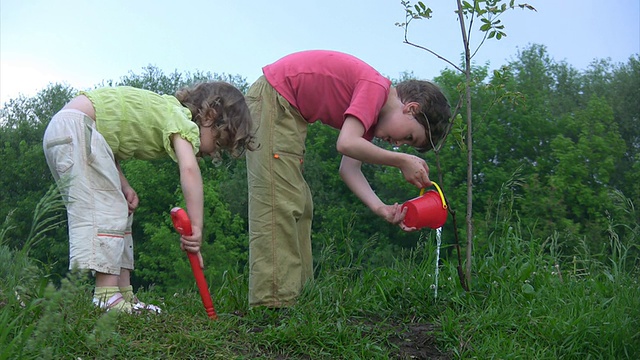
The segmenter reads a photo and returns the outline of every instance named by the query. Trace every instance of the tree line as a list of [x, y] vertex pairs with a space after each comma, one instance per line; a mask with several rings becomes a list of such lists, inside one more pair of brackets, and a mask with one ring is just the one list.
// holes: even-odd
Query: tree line
[[[640, 57], [636, 54], [623, 63], [614, 64], [608, 59], [595, 59], [586, 70], [579, 70], [562, 61], [554, 61], [543, 45], [533, 44], [518, 53], [516, 59], [492, 72], [488, 66], [473, 66], [472, 77], [473, 117], [473, 165], [475, 249], [481, 253], [491, 237], [518, 230], [524, 239], [539, 242], [555, 241], [563, 251], [559, 258], [569, 260], [577, 247], [587, 248], [605, 260], [616, 248], [610, 240], [613, 234], [623, 240], [630, 251], [638, 252], [639, 218], [634, 206], [640, 203]], [[406, 233], [376, 217], [343, 184], [338, 173], [340, 157], [335, 147], [338, 131], [320, 124], [309, 126], [304, 172], [314, 197], [313, 245], [315, 257], [328, 250], [345, 253], [344, 261], [357, 260], [367, 266], [382, 266], [422, 241], [432, 241], [433, 234], [427, 231]], [[0, 157], [3, 169], [0, 175], [0, 219], [4, 219], [4, 243], [12, 248], [21, 248], [30, 229], [35, 206], [53, 184], [42, 150], [42, 135], [50, 119], [78, 91], [64, 84], [51, 84], [33, 97], [20, 96], [7, 102], [0, 111]], [[168, 210], [183, 204], [177, 167], [171, 160], [153, 161], [128, 160], [122, 164], [124, 173], [140, 197], [140, 205], [135, 215], [133, 231], [137, 270], [133, 274], [134, 284], [172, 290], [193, 282], [188, 262], [179, 249], [178, 236], [172, 228]], [[223, 158], [222, 163], [201, 162], [205, 199], [205, 231], [202, 251], [206, 266], [205, 273], [212, 285], [245, 274], [247, 257], [247, 185], [244, 159]], [[424, 155], [430, 165], [432, 180], [439, 181], [453, 212], [464, 214], [466, 198], [465, 120], [458, 116], [440, 153]], [[107, 80], [97, 86], [129, 85], [171, 95], [179, 88], [203, 80], [227, 80], [244, 92], [249, 85], [243, 76], [205, 72], [163, 72], [151, 64], [139, 73], [131, 72], [117, 80]], [[56, 280], [64, 277], [68, 267], [67, 227], [64, 221], [29, 248], [30, 256], [39, 261]], [[366, 164], [362, 169], [383, 201], [400, 203], [418, 195], [419, 190], [406, 183], [398, 169]], [[441, 87], [452, 105], [458, 104], [464, 75], [445, 69], [433, 81]], [[465, 231], [460, 220], [455, 227], [451, 217], [443, 229], [446, 256], [452, 256], [450, 244]], [[409, 71], [394, 83], [414, 76]], [[392, 150], [414, 152], [409, 147]]]

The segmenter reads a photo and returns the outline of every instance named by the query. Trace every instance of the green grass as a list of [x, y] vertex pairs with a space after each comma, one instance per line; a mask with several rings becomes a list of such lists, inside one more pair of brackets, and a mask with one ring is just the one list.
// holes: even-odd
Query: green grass
[[[324, 266], [316, 281], [308, 285], [298, 305], [281, 311], [246, 308], [246, 277], [240, 274], [226, 274], [224, 286], [212, 290], [219, 321], [208, 320], [194, 285], [186, 285], [182, 293], [160, 295], [151, 290], [138, 292], [142, 299], [162, 306], [166, 312], [158, 316], [144, 315], [134, 316], [100, 312], [91, 306], [91, 286], [87, 278], [72, 272], [57, 289], [47, 284], [44, 274], [36, 275], [33, 265], [19, 253], [1, 247], [3, 283], [0, 299], [0, 359], [312, 359], [425, 359], [429, 358], [568, 359], [636, 359], [640, 353], [640, 289], [637, 272], [611, 274], [612, 267], [593, 262], [589, 269], [574, 269], [574, 264], [560, 265], [561, 274], [544, 253], [531, 257], [542, 249], [515, 236], [500, 239], [500, 250], [479, 258], [472, 292], [466, 293], [459, 286], [455, 266], [445, 263], [440, 272], [438, 298], [434, 299], [434, 248], [428, 240], [412, 252], [400, 255], [395, 265], [387, 268], [366, 269], [353, 261], [348, 267], [328, 266], [339, 254], [324, 252], [319, 260]], [[523, 251], [519, 257], [513, 253], [514, 248]]]
[[[161, 306], [165, 311], [159, 315], [128, 315], [102, 312], [91, 305], [92, 279], [73, 271], [55, 287], [44, 265], [29, 259], [28, 251], [8, 249], [3, 243], [5, 231], [0, 232], [0, 359], [420, 359], [640, 359], [640, 297], [638, 249], [638, 225], [628, 225], [630, 237], [621, 240], [610, 226], [604, 248], [594, 252], [585, 245], [578, 249], [564, 249], [560, 234], [553, 234], [547, 239], [530, 239], [515, 222], [478, 241], [473, 264], [474, 273], [470, 292], [465, 292], [460, 285], [455, 264], [441, 260], [435, 297], [435, 241], [427, 235], [414, 250], [396, 254], [393, 266], [370, 268], [362, 261], [376, 249], [367, 247], [355, 254], [348, 245], [347, 251], [337, 252], [335, 244], [340, 239], [330, 242], [316, 255], [317, 279], [306, 286], [297, 305], [280, 311], [247, 308], [247, 277], [243, 274], [226, 272], [221, 287], [210, 289], [220, 319], [212, 321], [206, 315], [194, 283], [185, 284], [181, 292], [168, 294], [151, 289], [138, 290], [138, 296], [144, 301]], [[52, 222], [45, 222], [45, 227], [34, 227], [36, 236]], [[57, 208], [39, 207], [40, 211], [53, 211]], [[43, 214], [36, 214], [36, 219], [47, 219]], [[34, 243], [30, 237], [24, 244]]]

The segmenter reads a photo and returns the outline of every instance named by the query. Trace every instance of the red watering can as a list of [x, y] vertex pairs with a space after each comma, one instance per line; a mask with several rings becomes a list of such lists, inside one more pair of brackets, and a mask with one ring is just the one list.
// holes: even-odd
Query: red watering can
[[420, 191], [420, 196], [407, 201], [402, 205], [402, 209], [408, 209], [403, 222], [406, 227], [421, 228], [428, 227], [432, 229], [437, 229], [443, 226], [447, 218], [447, 205], [443, 194], [439, 186], [435, 182], [431, 182], [438, 191], [430, 190], [425, 192], [424, 188]]

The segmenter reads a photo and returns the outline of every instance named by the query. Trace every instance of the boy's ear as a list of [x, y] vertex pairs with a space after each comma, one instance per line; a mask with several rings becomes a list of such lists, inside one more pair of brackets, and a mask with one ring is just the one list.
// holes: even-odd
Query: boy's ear
[[415, 115], [420, 111], [420, 107], [419, 103], [415, 102], [410, 102], [403, 105], [403, 113], [408, 113], [412, 115]]

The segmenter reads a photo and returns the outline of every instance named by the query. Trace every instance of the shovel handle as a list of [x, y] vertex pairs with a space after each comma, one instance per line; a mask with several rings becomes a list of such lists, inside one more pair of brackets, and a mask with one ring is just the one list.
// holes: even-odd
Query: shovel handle
[[[215, 311], [207, 283], [202, 270], [197, 253], [187, 252], [188, 257], [199, 291], [203, 304], [208, 315], [213, 320], [217, 319], [217, 315]], [[175, 207], [170, 212], [174, 228], [182, 235], [188, 236], [192, 234], [192, 229], [190, 221], [186, 211], [179, 207]]]

